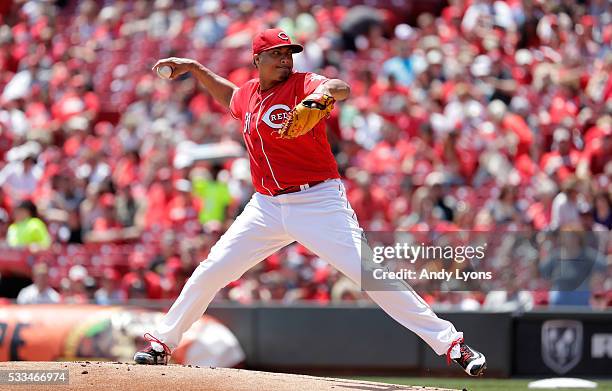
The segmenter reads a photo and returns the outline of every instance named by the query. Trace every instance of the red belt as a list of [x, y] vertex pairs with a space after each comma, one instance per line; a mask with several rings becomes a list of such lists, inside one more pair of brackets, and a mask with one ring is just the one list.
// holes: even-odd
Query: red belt
[[284, 194], [288, 194], [297, 192], [308, 189], [309, 188], [317, 185], [324, 182], [324, 180], [319, 180], [321, 181], [316, 181], [310, 182], [306, 184], [301, 185], [291, 186], [281, 189], [275, 191], [273, 195], [276, 196]]

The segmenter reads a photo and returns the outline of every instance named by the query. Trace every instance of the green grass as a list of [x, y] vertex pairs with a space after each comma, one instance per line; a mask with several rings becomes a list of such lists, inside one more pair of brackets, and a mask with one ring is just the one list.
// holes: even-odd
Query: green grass
[[[461, 390], [466, 389], [470, 391], [493, 391], [528, 390], [527, 385], [532, 380], [514, 379], [490, 379], [452, 378], [418, 378], [396, 377], [358, 377], [357, 380], [407, 385], [424, 386], [457, 389]], [[598, 384], [597, 391], [612, 391], [612, 381], [601, 381], [595, 380]], [[579, 389], [555, 389], [558, 391], [574, 391]]]

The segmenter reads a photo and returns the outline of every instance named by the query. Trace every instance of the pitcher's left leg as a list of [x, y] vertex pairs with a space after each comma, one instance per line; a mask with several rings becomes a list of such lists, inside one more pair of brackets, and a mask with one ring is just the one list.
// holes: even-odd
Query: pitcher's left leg
[[[346, 198], [344, 187], [338, 180], [334, 189], [329, 186], [319, 189], [315, 188], [299, 196], [304, 202], [290, 203], [284, 218], [284, 222], [288, 232], [292, 237], [338, 269], [356, 283], [361, 284], [361, 256], [362, 232], [355, 215]], [[463, 336], [449, 321], [439, 318], [417, 293], [408, 287], [401, 291], [375, 291], [367, 292], [376, 303], [395, 320], [418, 335], [439, 355], [450, 353], [449, 357], [460, 359], [462, 354]], [[306, 195], [311, 198], [310, 202], [305, 201]], [[468, 371], [472, 376], [475, 371]]]

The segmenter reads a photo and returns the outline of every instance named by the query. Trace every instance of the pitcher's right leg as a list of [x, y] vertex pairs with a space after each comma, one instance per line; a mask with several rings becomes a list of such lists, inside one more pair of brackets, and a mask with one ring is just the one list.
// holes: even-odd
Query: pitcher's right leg
[[[363, 241], [362, 230], [347, 199], [343, 184], [338, 180], [334, 189], [334, 182], [329, 182], [302, 193], [291, 194], [286, 197], [285, 225], [289, 234], [324, 260], [330, 263], [356, 283], [360, 284], [362, 271], [361, 254]], [[454, 359], [469, 375], [480, 375], [486, 366], [485, 356], [463, 343], [463, 333], [456, 330], [452, 323], [437, 316], [430, 307], [407, 283], [404, 290], [374, 291], [367, 291], [370, 297], [388, 314], [399, 323], [419, 336], [439, 355], [446, 354], [448, 359]]]
[[[236, 280], [246, 271], [265, 258], [293, 241], [285, 232], [281, 220], [280, 207], [274, 199], [256, 193], [243, 212], [213, 247], [207, 259], [200, 264], [186, 283], [177, 299], [149, 337], [152, 342], [148, 351], [138, 352], [135, 357], [136, 362], [146, 364], [157, 364], [160, 357], [153, 357], [157, 354], [167, 356], [170, 350], [178, 345], [183, 334], [194, 322], [200, 318], [218, 291], [232, 281]], [[164, 350], [164, 345], [169, 348]]]

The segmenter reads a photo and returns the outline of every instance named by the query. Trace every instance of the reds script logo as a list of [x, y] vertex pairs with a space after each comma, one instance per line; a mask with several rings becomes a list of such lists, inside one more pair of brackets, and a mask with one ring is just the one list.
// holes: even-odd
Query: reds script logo
[[289, 113], [291, 109], [287, 106], [282, 104], [277, 104], [270, 107], [264, 114], [262, 118], [263, 122], [270, 127], [274, 129], [278, 129], [282, 128], [283, 121], [287, 118]]

